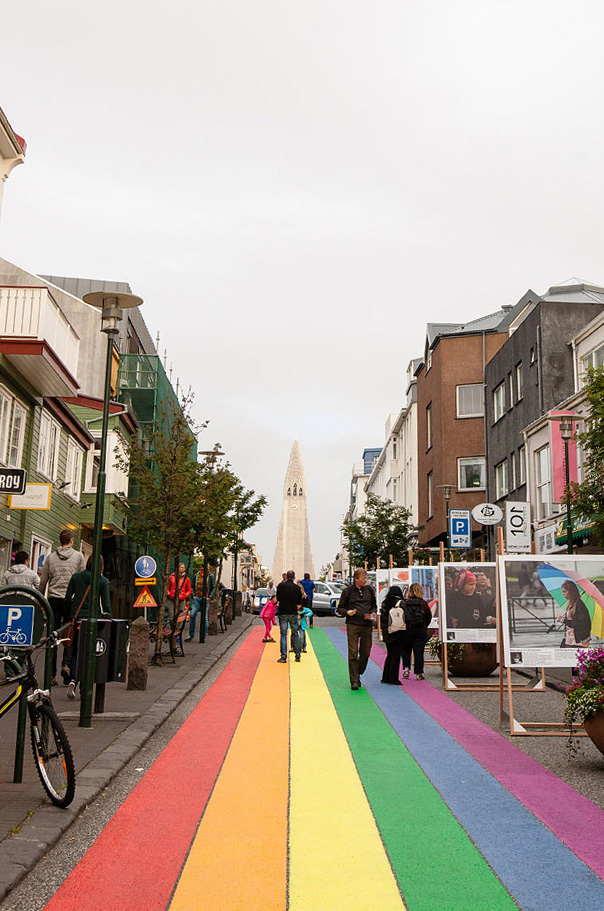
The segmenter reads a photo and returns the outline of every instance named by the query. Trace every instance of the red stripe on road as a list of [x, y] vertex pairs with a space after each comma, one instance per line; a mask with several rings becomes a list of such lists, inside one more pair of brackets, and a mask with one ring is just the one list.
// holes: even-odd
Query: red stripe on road
[[263, 646], [258, 635], [249, 635], [212, 686], [119, 809], [47, 905], [45, 911], [64, 911], [68, 908], [84, 911], [164, 911], [171, 895], [236, 728], [258, 666]]

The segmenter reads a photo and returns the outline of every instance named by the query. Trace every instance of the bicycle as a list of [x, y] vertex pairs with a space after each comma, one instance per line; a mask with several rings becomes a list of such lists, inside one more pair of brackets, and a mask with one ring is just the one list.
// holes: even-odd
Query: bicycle
[[75, 769], [72, 751], [66, 732], [52, 704], [49, 690], [40, 689], [36, 676], [32, 656], [34, 652], [51, 644], [56, 648], [62, 640], [54, 634], [43, 639], [36, 645], [23, 648], [19, 656], [12, 654], [0, 656], [0, 662], [5, 662], [6, 678], [0, 682], [0, 687], [17, 685], [16, 689], [0, 706], [0, 718], [17, 704], [22, 693], [27, 692], [27, 708], [29, 717], [32, 748], [36, 767], [43, 787], [54, 806], [62, 808], [69, 806], [75, 796]]

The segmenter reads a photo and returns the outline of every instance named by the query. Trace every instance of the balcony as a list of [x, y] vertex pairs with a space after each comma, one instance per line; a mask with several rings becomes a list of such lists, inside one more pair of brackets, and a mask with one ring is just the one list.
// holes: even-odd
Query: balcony
[[76, 378], [78, 365], [79, 337], [55, 301], [46, 287], [5, 287], [0, 287], [0, 351], [38, 392], [45, 396], [74, 396], [79, 388]]

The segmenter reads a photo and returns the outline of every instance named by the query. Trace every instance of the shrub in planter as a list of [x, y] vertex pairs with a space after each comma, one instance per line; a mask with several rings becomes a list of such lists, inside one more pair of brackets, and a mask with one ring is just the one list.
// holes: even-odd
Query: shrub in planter
[[573, 685], [568, 688], [566, 696], [565, 718], [570, 728], [568, 746], [572, 756], [579, 751], [579, 742], [574, 731], [577, 725], [584, 724], [586, 731], [598, 749], [604, 754], [604, 646], [578, 651], [577, 664], [573, 674]]

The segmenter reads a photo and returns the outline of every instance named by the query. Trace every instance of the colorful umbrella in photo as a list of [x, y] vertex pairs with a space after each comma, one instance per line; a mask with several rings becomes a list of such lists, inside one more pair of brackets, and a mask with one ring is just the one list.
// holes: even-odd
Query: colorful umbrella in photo
[[541, 563], [538, 568], [539, 577], [542, 583], [560, 607], [566, 609], [568, 602], [563, 593], [561, 587], [565, 581], [572, 581], [577, 585], [581, 598], [589, 613], [591, 620], [591, 634], [599, 639], [604, 639], [604, 595], [591, 580], [585, 578], [573, 570], [565, 570], [548, 563]]

